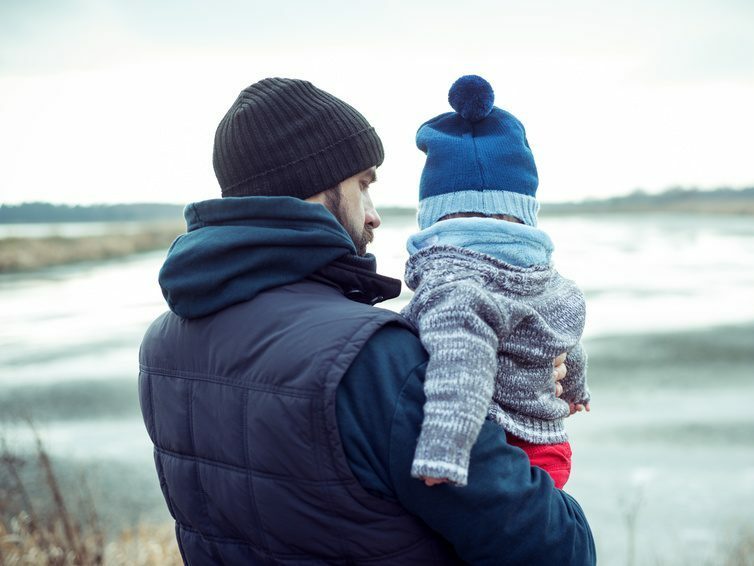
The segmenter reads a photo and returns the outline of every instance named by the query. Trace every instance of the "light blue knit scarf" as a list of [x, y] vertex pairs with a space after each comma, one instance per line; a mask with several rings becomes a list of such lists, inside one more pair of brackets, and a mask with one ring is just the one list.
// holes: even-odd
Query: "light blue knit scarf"
[[527, 225], [491, 218], [456, 218], [437, 222], [429, 227], [410, 236], [407, 242], [407, 248], [411, 256], [420, 250], [433, 245], [451, 245], [486, 254], [517, 267], [526, 267], [549, 264], [554, 247], [552, 241], [544, 231]]

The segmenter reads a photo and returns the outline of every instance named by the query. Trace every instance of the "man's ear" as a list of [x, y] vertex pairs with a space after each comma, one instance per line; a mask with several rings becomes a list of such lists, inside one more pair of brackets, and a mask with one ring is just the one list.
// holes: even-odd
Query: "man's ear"
[[325, 205], [325, 191], [323, 191], [305, 199], [304, 200], [308, 202], [318, 203], [321, 204]]

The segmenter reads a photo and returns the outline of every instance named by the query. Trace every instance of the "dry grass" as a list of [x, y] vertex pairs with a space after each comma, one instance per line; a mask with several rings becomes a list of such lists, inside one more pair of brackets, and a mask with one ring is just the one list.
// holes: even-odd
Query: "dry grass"
[[754, 528], [741, 530], [730, 545], [726, 545], [727, 547], [723, 553], [725, 557], [724, 566], [754, 566]]
[[[11, 453], [3, 440], [0, 452], [0, 564], [7, 566], [25, 565], [53, 566], [140, 565], [149, 566], [182, 564], [175, 540], [172, 525], [142, 525], [122, 532], [112, 540], [106, 541], [103, 527], [96, 512], [94, 503], [85, 488], [78, 499], [75, 511], [70, 507], [70, 497], [66, 498], [51, 461], [39, 437], [35, 432], [36, 443], [35, 452], [30, 456], [23, 458]], [[32, 493], [28, 486], [28, 475], [21, 472], [27, 466], [41, 479], [46, 493]]]
[[69, 238], [57, 236], [41, 238], [10, 238], [0, 239], [0, 273], [27, 271], [52, 266], [84, 261], [96, 261], [126, 256], [131, 254], [159, 249], [166, 249], [177, 236], [185, 230], [181, 226], [170, 223], [146, 225], [143, 231], [136, 233], [114, 233], [97, 236], [90, 236]]
[[140, 525], [136, 528], [127, 530], [121, 533], [115, 540], [108, 543], [105, 548], [105, 565], [120, 566], [136, 565], [151, 566], [179, 566], [183, 564], [177, 547], [173, 524], [158, 526]]
[[[30, 456], [20, 457], [10, 452], [0, 436], [0, 566], [179, 566], [183, 563], [176, 544], [173, 524], [152, 525], [144, 523], [124, 530], [107, 540], [93, 501], [84, 488], [75, 511], [70, 507], [70, 497], [65, 497], [51, 460], [35, 431], [36, 449]], [[754, 527], [742, 530], [720, 547], [715, 563], [727, 566], [754, 566]], [[27, 465], [42, 478], [47, 493], [43, 499], [37, 492], [33, 498], [21, 471]], [[626, 525], [629, 532], [630, 546], [635, 544], [636, 517], [641, 503], [638, 497], [627, 509]], [[626, 563], [634, 564], [634, 553], [631, 547]]]

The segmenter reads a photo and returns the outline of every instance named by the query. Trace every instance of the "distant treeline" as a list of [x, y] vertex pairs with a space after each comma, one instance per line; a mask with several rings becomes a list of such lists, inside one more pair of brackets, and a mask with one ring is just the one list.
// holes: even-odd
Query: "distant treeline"
[[183, 205], [145, 203], [133, 204], [97, 205], [82, 206], [58, 205], [42, 202], [33, 202], [16, 205], [0, 205], [0, 223], [37, 223], [72, 222], [146, 221], [153, 221], [174, 220], [178, 222], [182, 221]]
[[[712, 190], [674, 188], [654, 195], [640, 190], [624, 196], [563, 203], [544, 203], [541, 210], [545, 214], [565, 214], [625, 212], [684, 212], [730, 214], [754, 214], [754, 187], [742, 189], [723, 188]], [[135, 221], [182, 220], [183, 205], [149, 203], [81, 206], [57, 205], [41, 202], [13, 205], [0, 205], [0, 223], [26, 223]], [[382, 216], [414, 216], [417, 209], [401, 207], [379, 207]]]
[[557, 203], [544, 203], [541, 210], [545, 214], [565, 214], [609, 212], [682, 212], [729, 214], [754, 214], [754, 187], [742, 189], [723, 188], [712, 190], [673, 188], [657, 194], [652, 194], [639, 190], [627, 195], [603, 199], [592, 199], [579, 202]]

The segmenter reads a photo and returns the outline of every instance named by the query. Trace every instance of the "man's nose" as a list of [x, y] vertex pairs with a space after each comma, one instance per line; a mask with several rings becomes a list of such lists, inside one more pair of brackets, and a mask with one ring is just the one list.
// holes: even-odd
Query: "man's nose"
[[365, 225], [368, 225], [375, 229], [379, 227], [381, 223], [381, 219], [372, 202], [371, 198], [367, 197], [365, 204]]
[[379, 215], [375, 209], [372, 208], [366, 212], [365, 219], [365, 224], [370, 225], [374, 229], [378, 228], [381, 223], [381, 219]]

